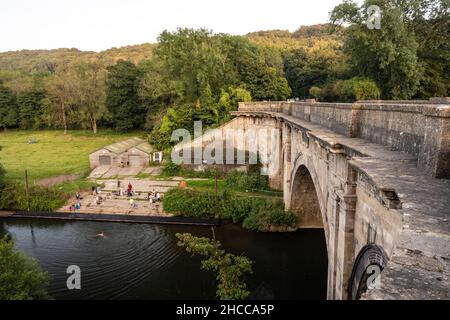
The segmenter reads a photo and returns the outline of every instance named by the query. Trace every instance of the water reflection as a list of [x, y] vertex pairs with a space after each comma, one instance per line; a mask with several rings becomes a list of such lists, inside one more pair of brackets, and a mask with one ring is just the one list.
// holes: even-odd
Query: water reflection
[[[211, 230], [206, 227], [175, 226], [95, 222], [75, 222], [46, 220], [16, 219], [0, 219], [0, 231], [12, 233], [16, 239], [16, 246], [30, 255], [36, 257], [44, 269], [48, 271], [51, 277], [50, 294], [57, 299], [215, 299], [215, 276], [208, 272], [200, 270], [200, 258], [192, 257], [176, 245], [175, 232], [188, 232], [201, 236], [211, 236]], [[243, 253], [254, 261], [254, 274], [249, 277], [248, 282], [253, 299], [324, 299], [326, 295], [326, 275], [327, 267], [324, 234], [322, 230], [302, 230], [294, 233], [282, 234], [268, 234], [249, 232], [235, 225], [230, 224], [216, 228], [215, 233], [225, 249], [236, 254]], [[66, 268], [72, 264], [80, 266], [82, 275], [81, 290], [67, 290], [66, 285], [67, 276]], [[104, 237], [98, 236], [103, 231]]]

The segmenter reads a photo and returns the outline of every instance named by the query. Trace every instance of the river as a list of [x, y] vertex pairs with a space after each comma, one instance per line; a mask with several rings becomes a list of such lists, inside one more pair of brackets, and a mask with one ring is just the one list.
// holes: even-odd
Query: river
[[[56, 299], [214, 299], [216, 287], [214, 274], [200, 269], [200, 257], [193, 257], [178, 246], [175, 236], [176, 232], [187, 232], [200, 236], [212, 236], [211, 228], [204, 227], [76, 221], [68, 221], [6, 218], [0, 220], [0, 233], [9, 232], [16, 238], [16, 247], [28, 255], [36, 258], [44, 270], [48, 272], [51, 280], [49, 292]], [[323, 230], [306, 229], [291, 233], [265, 233], [251, 232], [233, 224], [225, 224], [215, 228], [216, 237], [227, 251], [237, 254], [244, 254], [254, 261], [253, 274], [247, 277], [247, 281], [252, 299], [326, 299], [327, 257]], [[66, 270], [69, 265], [78, 265], [81, 269], [81, 290], [68, 290], [66, 286], [67, 277]], [[105, 238], [95, 236], [100, 232], [104, 232]]]

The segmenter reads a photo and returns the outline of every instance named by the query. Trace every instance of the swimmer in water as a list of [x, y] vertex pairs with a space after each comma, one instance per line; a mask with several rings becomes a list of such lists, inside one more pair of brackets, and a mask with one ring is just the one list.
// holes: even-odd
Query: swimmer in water
[[102, 232], [99, 233], [95, 236], [104, 237], [105, 237], [103, 230]]

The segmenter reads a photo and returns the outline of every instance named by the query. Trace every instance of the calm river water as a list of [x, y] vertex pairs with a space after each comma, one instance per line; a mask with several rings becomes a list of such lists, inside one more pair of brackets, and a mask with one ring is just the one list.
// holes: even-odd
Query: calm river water
[[[189, 232], [195, 235], [212, 237], [210, 227], [197, 227], [162, 225], [44, 220], [0, 218], [0, 233], [9, 232], [16, 237], [16, 246], [27, 254], [36, 258], [43, 268], [49, 273], [51, 280], [49, 292], [56, 299], [215, 299], [215, 276], [207, 271], [200, 270], [200, 258], [191, 256], [177, 246], [175, 236], [176, 232]], [[294, 233], [274, 234], [251, 232], [231, 223], [215, 228], [216, 238], [221, 241], [225, 249], [236, 254], [244, 254], [254, 261], [254, 273], [247, 278], [252, 299], [326, 299], [326, 287], [327, 261], [324, 235], [322, 230], [301, 230]], [[66, 285], [67, 275], [66, 270], [69, 265], [78, 265], [81, 269], [81, 290], [67, 290]], [[106, 236], [102, 238], [95, 235], [103, 231]]]

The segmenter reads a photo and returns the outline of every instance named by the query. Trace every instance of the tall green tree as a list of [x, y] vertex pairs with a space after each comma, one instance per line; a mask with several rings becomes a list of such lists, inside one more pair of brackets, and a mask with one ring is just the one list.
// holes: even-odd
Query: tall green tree
[[182, 89], [179, 81], [177, 81], [169, 76], [163, 63], [158, 57], [152, 57], [154, 58], [140, 62], [139, 67], [141, 74], [141, 78], [139, 86], [139, 97], [146, 112], [146, 117], [145, 128], [151, 130], [161, 121], [161, 114], [167, 107], [172, 106], [179, 101], [181, 101], [182, 95]]
[[141, 128], [145, 120], [143, 113], [144, 112], [139, 97], [139, 90], [140, 72], [136, 65], [129, 61], [119, 60], [115, 65], [108, 67], [108, 72], [106, 80], [107, 87], [106, 94], [106, 105], [111, 115], [111, 121], [114, 128], [119, 131], [128, 131], [132, 129], [136, 129]]
[[238, 109], [239, 102], [248, 102], [252, 100], [251, 92], [242, 87], [229, 87], [228, 90], [222, 90], [220, 98], [218, 104], [218, 115], [221, 122], [225, 122], [230, 120], [230, 112]]
[[46, 103], [50, 108], [48, 120], [52, 125], [59, 124], [64, 128], [64, 134], [67, 134], [70, 123], [74, 121], [76, 105], [76, 100], [75, 96], [76, 84], [72, 71], [62, 70], [59, 71], [48, 81], [46, 89], [47, 92]]
[[37, 262], [33, 259], [29, 258], [14, 248], [14, 241], [6, 238], [0, 239], [0, 300], [24, 300], [45, 299], [49, 298], [47, 288], [49, 281], [48, 274], [42, 271]]
[[103, 65], [97, 62], [95, 62], [78, 64], [75, 69], [75, 77], [76, 83], [74, 95], [79, 108], [79, 118], [83, 126], [89, 126], [95, 135], [97, 132], [97, 125], [100, 120], [107, 117], [108, 111], [106, 107], [106, 71]]
[[12, 91], [6, 87], [0, 81], [0, 125], [6, 132], [7, 128], [16, 126], [18, 121], [18, 116], [16, 99]]
[[35, 129], [39, 128], [44, 124], [45, 110], [45, 106], [44, 101], [46, 94], [45, 90], [33, 89], [32, 90], [19, 93], [17, 98], [17, 102], [19, 111], [18, 119], [19, 117], [19, 127], [22, 129]]
[[261, 48], [253, 44], [247, 39], [243, 37], [233, 36], [222, 36], [222, 41], [226, 49], [227, 56], [230, 61], [230, 71], [226, 71], [229, 76], [234, 75], [234, 81], [228, 81], [247, 89], [251, 93], [253, 100], [285, 100], [291, 96], [291, 89], [284, 75], [281, 53], [277, 50], [266, 48]]
[[409, 29], [413, 31], [418, 45], [417, 54], [420, 63], [423, 69], [423, 74], [416, 97], [425, 98], [436, 96], [450, 96], [450, 1], [446, 0], [404, 0], [399, 2], [403, 12], [403, 18]]
[[[5, 176], [6, 172], [2, 164], [0, 162], [0, 189], [2, 189], [5, 185]], [[0, 151], [2, 150], [2, 146], [0, 146]], [[2, 236], [1, 232], [0, 234], [0, 238]]]
[[[413, 30], [407, 25], [401, 1], [375, 0], [365, 0], [361, 7], [350, 1], [345, 1], [334, 8], [330, 16], [332, 22], [336, 24], [349, 24], [345, 31], [345, 41], [344, 50], [350, 57], [350, 61], [355, 75], [371, 78], [376, 81], [382, 90], [383, 98], [398, 99], [409, 99], [416, 95], [424, 75], [424, 70], [418, 58], [417, 53], [419, 46]], [[366, 23], [371, 13], [368, 9], [370, 5], [377, 5], [381, 10], [381, 28], [368, 28]]]
[[197, 102], [201, 98], [205, 90], [211, 90], [211, 95], [218, 96], [226, 78], [227, 62], [227, 57], [223, 54], [221, 46], [220, 38], [214, 35], [211, 31], [204, 29], [197, 30], [185, 28], [172, 33], [167, 31], [162, 32], [159, 38], [159, 42], [156, 52], [157, 56], [162, 60], [167, 70], [169, 76], [180, 81], [183, 91], [183, 95], [187, 102]]

